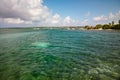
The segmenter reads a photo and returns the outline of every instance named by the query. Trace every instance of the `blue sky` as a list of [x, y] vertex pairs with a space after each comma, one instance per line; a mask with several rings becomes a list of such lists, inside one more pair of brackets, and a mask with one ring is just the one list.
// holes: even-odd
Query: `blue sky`
[[74, 18], [84, 18], [85, 14], [88, 12], [92, 13], [92, 16], [102, 15], [101, 14], [107, 15], [111, 12], [112, 12], [114, 13], [119, 11], [120, 9], [120, 4], [119, 6], [120, 0], [44, 0], [44, 5], [47, 5], [53, 13], [58, 13], [62, 16], [64, 17], [68, 15]]
[[[87, 18], [92, 19], [93, 17], [103, 15], [108, 16], [110, 12], [111, 13], [115, 14], [120, 10], [120, 6], [119, 3], [120, 5], [120, 0], [53, 0], [55, 1], [51, 0], [45, 0], [44, 3], [44, 5], [47, 5], [53, 13], [57, 13], [61, 15], [63, 18], [69, 15], [70, 16], [72, 16], [70, 17], [75, 19], [82, 20], [83, 20]], [[88, 14], [89, 12], [89, 16], [85, 16]], [[94, 24], [94, 22], [90, 23], [93, 24]]]
[[[0, 27], [8, 27], [31, 26], [75, 26], [93, 25], [100, 24], [104, 24], [108, 23], [112, 21], [115, 21], [116, 24], [120, 18], [120, 4], [119, 6], [120, 0], [8, 0], [1, 0], [0, 7]], [[6, 5], [8, 6], [5, 6]]]

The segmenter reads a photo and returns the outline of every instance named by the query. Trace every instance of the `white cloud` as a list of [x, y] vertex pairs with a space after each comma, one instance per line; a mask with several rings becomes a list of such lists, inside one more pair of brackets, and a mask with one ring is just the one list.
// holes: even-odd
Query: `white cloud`
[[95, 17], [92, 19], [95, 21], [103, 21], [108, 20], [106, 19], [108, 18], [103, 15]]
[[60, 15], [56, 14], [53, 16], [52, 22], [51, 20], [51, 23], [55, 24], [60, 23], [61, 18]]
[[73, 20], [69, 17], [71, 16], [67, 16], [66, 18], [65, 16], [64, 23], [70, 24], [68, 23], [71, 23]]
[[66, 18], [62, 21], [67, 24], [78, 22], [76, 21], [69, 16], [65, 17]]
[[21, 23], [21, 25], [26, 24], [24, 25], [29, 24], [36, 26], [35, 25], [41, 26], [45, 25], [49, 26], [54, 25], [72, 25], [77, 23], [79, 21], [70, 18], [70, 16], [64, 17], [66, 18], [62, 20], [60, 15], [58, 14], [52, 14], [47, 6], [43, 5], [43, 0], [1, 0], [0, 3], [0, 25], [1, 23], [8, 24], [16, 24], [20, 25]]
[[4, 22], [10, 23], [8, 24], [12, 23], [10, 24], [17, 24], [24, 23], [24, 20], [22, 20], [19, 18], [16, 19], [12, 18], [6, 18], [5, 17]]
[[29, 23], [28, 22], [36, 20], [41, 22], [46, 20], [51, 14], [48, 8], [41, 3], [44, 1], [40, 0], [8, 0], [10, 1], [6, 0], [1, 0], [0, 5], [0, 18], [4, 19], [2, 20], [7, 20], [6, 22], [10, 23], [14, 23], [15, 18], [16, 19], [20, 21], [16, 22], [15, 20], [15, 23], [25, 23], [23, 22], [27, 23], [25, 22]]
[[24, 24], [22, 23], [27, 24], [32, 24], [32, 22], [30, 21], [26, 21], [22, 20], [19, 18], [3, 18], [5, 19], [1, 18], [0, 17], [0, 22], [10, 24]]
[[81, 24], [84, 25], [88, 25], [88, 21], [90, 20], [86, 19], [82, 21]]
[[65, 17], [62, 23], [63, 26], [71, 26], [78, 25], [80, 23], [79, 20], [75, 20], [70, 17], [71, 16], [66, 16], [68, 17]]
[[106, 23], [113, 21], [118, 22], [118, 21], [120, 18], [120, 11], [117, 12], [113, 14], [114, 13], [109, 13], [109, 15], [107, 16], [102, 15], [100, 16], [95, 17], [92, 19], [96, 22], [97, 21], [98, 22], [102, 22], [103, 23], [108, 22]]
[[120, 19], [120, 12], [119, 10], [116, 14], [110, 13], [108, 17], [109, 20], [114, 20], [112, 21], [116, 20], [115, 21]]
[[111, 12], [109, 15], [109, 19], [113, 19], [115, 17]]

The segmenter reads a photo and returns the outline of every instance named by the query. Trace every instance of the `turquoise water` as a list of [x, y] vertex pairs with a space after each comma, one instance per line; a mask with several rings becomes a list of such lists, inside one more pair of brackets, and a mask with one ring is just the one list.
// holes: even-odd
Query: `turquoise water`
[[100, 30], [102, 31], [94, 30], [72, 30], [52, 29], [54, 30], [48, 29], [35, 30], [31, 29], [0, 29], [0, 80], [120, 80], [120, 31], [110, 30]]

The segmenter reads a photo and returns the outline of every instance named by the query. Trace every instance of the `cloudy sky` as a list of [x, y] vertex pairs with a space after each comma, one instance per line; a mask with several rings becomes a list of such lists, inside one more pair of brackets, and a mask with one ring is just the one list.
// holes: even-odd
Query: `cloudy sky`
[[120, 4], [119, 6], [120, 0], [1, 0], [0, 3], [0, 27], [27, 27], [46, 26], [77, 26], [92, 25], [110, 23], [108, 22], [114, 21], [117, 23], [120, 18]]

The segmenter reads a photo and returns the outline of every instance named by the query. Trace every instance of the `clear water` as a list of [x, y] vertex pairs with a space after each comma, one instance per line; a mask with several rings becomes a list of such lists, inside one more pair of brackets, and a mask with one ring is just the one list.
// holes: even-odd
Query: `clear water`
[[68, 30], [56, 29], [52, 30], [48, 29], [35, 30], [31, 29], [0, 29], [0, 80], [120, 80], [120, 31], [110, 30], [104, 30], [100, 31], [94, 30], [87, 31], [81, 30]]

